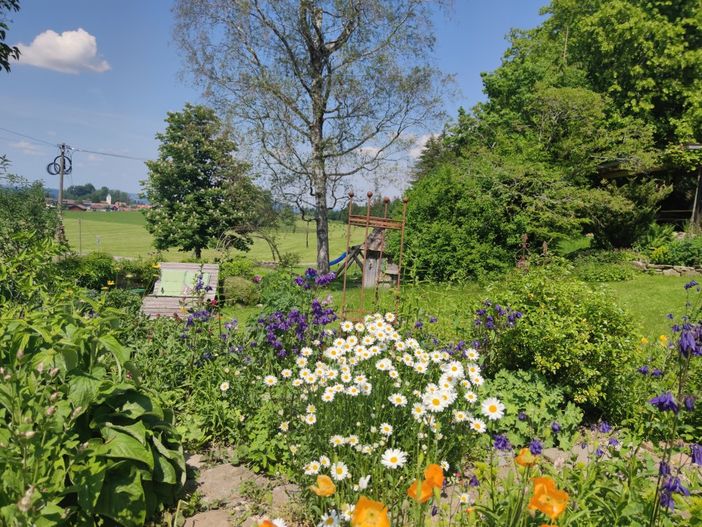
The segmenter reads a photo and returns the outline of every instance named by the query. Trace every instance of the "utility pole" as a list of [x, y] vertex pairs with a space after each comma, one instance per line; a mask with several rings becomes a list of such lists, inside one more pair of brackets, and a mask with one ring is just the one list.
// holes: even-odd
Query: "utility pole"
[[62, 142], [59, 146], [60, 150], [59, 173], [60, 179], [59, 183], [58, 200], [58, 204], [59, 214], [62, 215], [63, 195], [64, 180], [65, 170], [65, 160], [66, 144]]

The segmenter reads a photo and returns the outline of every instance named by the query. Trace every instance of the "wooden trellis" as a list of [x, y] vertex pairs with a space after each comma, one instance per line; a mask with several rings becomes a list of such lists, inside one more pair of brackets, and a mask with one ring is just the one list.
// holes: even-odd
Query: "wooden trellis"
[[[360, 319], [367, 313], [366, 306], [366, 289], [374, 289], [374, 296], [377, 304], [380, 286], [395, 286], [397, 290], [395, 297], [395, 310], [399, 312], [400, 298], [400, 291], [407, 205], [408, 199], [403, 197], [402, 220], [396, 220], [388, 217], [388, 208], [390, 201], [386, 196], [383, 200], [383, 216], [371, 216], [373, 192], [367, 192], [366, 215], [353, 214], [353, 203], [354, 193], [350, 191], [349, 196], [346, 244], [346, 256], [341, 271], [343, 275], [342, 310], [343, 317], [349, 319]], [[359, 305], [356, 309], [349, 309], [346, 301], [347, 297], [347, 283], [349, 267], [354, 263], [361, 268], [361, 285]], [[385, 233], [387, 229], [400, 231], [400, 247], [398, 260], [395, 264], [385, 255]], [[363, 244], [355, 246], [350, 245], [352, 227], [365, 228], [364, 240]]]

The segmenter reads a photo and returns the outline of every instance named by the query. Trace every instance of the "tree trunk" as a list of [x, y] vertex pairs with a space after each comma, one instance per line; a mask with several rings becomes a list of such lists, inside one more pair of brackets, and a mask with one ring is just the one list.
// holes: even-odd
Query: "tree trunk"
[[201, 253], [202, 249], [199, 247], [194, 248], [195, 258], [199, 260], [201, 257]]
[[317, 268], [320, 273], [325, 274], [329, 272], [329, 251], [328, 228], [328, 215], [326, 195], [326, 184], [322, 184], [316, 191], [315, 195], [316, 215], [317, 251]]

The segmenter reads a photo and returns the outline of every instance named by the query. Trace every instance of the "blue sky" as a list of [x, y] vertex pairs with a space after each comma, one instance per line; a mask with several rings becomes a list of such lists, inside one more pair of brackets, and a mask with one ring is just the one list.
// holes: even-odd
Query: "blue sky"
[[[22, 0], [20, 12], [13, 15], [7, 43], [31, 45], [37, 36], [42, 35], [25, 53], [25, 60], [33, 64], [14, 64], [11, 74], [0, 73], [0, 127], [28, 135], [38, 140], [22, 137], [0, 129], [0, 154], [5, 153], [12, 162], [12, 171], [31, 180], [42, 179], [48, 187], [57, 187], [57, 178], [46, 174], [45, 166], [57, 155], [57, 148], [51, 145], [64, 141], [74, 147], [148, 159], [157, 157], [157, 144], [154, 135], [163, 129], [166, 112], [179, 110], [187, 102], [202, 102], [199, 92], [179, 75], [182, 70], [180, 55], [172, 39], [171, 2], [166, 0]], [[539, 10], [548, 0], [455, 0], [449, 17], [438, 13], [435, 21], [437, 41], [436, 54], [439, 67], [445, 72], [455, 74], [459, 96], [446, 102], [446, 111], [453, 117], [460, 106], [469, 107], [483, 99], [480, 73], [497, 67], [507, 46], [505, 36], [511, 28], [531, 28], [540, 22]], [[66, 186], [90, 182], [132, 192], [140, 191], [139, 181], [146, 177], [146, 169], [142, 161], [75, 152], [73, 173], [66, 178]]]

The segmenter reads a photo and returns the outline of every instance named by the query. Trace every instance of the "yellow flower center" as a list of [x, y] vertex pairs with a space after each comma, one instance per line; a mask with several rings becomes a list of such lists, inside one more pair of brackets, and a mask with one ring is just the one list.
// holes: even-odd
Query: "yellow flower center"
[[497, 411], [497, 406], [493, 404], [488, 407], [488, 411], [492, 413], [496, 413]]
[[396, 463], [398, 462], [398, 458], [395, 456], [394, 456], [390, 458], [390, 462], [392, 463]]

